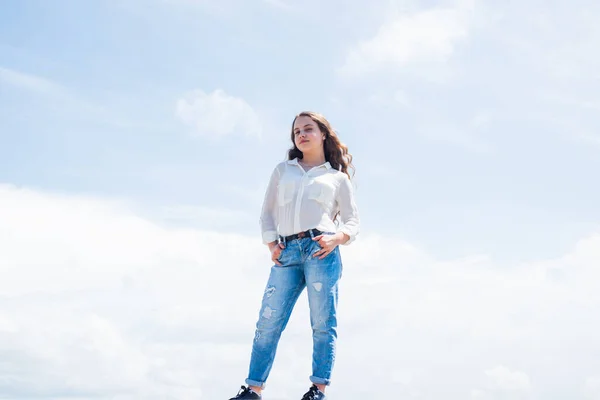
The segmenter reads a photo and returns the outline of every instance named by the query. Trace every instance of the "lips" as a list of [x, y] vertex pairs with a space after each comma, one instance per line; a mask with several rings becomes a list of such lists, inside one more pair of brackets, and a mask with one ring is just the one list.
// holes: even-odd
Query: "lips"
[[301, 140], [300, 143], [303, 144], [301, 143], [306, 143], [309, 141], [307, 140]]

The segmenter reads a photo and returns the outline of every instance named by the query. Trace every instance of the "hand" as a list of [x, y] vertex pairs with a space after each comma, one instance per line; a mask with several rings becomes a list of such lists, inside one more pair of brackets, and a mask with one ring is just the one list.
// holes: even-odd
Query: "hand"
[[341, 240], [340, 235], [345, 235], [342, 233], [332, 235], [330, 234], [323, 235], [319, 235], [313, 238], [314, 241], [317, 241], [321, 248], [321, 249], [317, 251], [313, 254], [313, 258], [314, 257], [320, 256], [319, 259], [323, 259], [333, 251], [335, 247], [342, 243], [342, 238]]
[[269, 243], [269, 247], [271, 254], [271, 260], [276, 264], [280, 266], [283, 265], [276, 259], [278, 259], [281, 253], [281, 252], [283, 248], [284, 250], [285, 246], [283, 243], [271, 242], [273, 243]]

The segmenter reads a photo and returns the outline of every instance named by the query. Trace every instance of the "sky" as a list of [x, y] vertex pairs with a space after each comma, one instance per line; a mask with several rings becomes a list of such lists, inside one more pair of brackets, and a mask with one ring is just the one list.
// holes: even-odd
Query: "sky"
[[[254, 329], [271, 262], [260, 237], [259, 212], [270, 172], [286, 156], [292, 119], [302, 109], [324, 113], [354, 157], [356, 199], [362, 223], [357, 241], [342, 248], [344, 267], [340, 297], [338, 354], [328, 398], [400, 398], [419, 400], [600, 400], [600, 269], [600, 55], [600, 5], [597, 1], [387, 0], [218, 0], [3, 0], [0, 8], [0, 399], [224, 399], [234, 396], [246, 377]], [[312, 343], [305, 291], [282, 338], [264, 399], [298, 399], [309, 387]]]

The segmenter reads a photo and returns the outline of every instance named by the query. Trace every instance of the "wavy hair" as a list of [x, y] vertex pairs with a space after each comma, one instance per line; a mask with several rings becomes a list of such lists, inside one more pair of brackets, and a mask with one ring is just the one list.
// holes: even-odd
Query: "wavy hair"
[[355, 168], [352, 163], [353, 156], [348, 151], [348, 147], [342, 143], [329, 122], [322, 114], [310, 111], [303, 111], [296, 115], [292, 123], [291, 134], [291, 138], [293, 146], [288, 151], [288, 159], [291, 160], [295, 158], [303, 159], [303, 154], [296, 146], [294, 138], [294, 124], [297, 118], [303, 116], [311, 118], [318, 126], [321, 132], [325, 134], [324, 147], [325, 158], [331, 165], [335, 169], [339, 170], [348, 175], [349, 179], [353, 179], [349, 172], [349, 167], [353, 171], [352, 176], [355, 172]]

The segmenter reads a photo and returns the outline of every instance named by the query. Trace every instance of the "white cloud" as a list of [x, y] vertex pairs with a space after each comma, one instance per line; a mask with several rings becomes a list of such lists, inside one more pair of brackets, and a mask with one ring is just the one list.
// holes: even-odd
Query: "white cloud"
[[223, 90], [218, 89], [209, 94], [201, 90], [192, 91], [176, 102], [176, 115], [185, 124], [193, 128], [195, 134], [204, 136], [217, 135], [226, 135], [234, 133], [240, 133], [246, 135], [261, 136], [262, 126], [259, 116], [255, 111], [244, 99], [227, 94]]
[[525, 373], [521, 371], [514, 371], [503, 365], [499, 365], [484, 372], [488, 379], [485, 383], [485, 389], [478, 388], [471, 391], [471, 399], [474, 400], [523, 400], [532, 398], [531, 393], [532, 386], [529, 376]]
[[485, 374], [492, 379], [495, 385], [502, 391], [528, 391], [530, 388], [530, 379], [524, 372], [518, 371], [512, 371], [508, 368], [501, 365], [485, 371]]
[[[258, 237], [216, 233], [199, 229], [173, 229], [139, 217], [127, 203], [43, 193], [5, 185], [0, 187], [0, 352], [2, 356], [0, 390], [12, 398], [73, 396], [77, 398], [120, 399], [202, 399], [229, 398], [245, 377], [254, 325], [269, 269], [268, 254]], [[400, 238], [366, 233], [353, 245], [342, 248], [345, 266], [341, 289], [339, 346], [331, 398], [383, 398], [392, 392], [402, 398], [499, 399], [508, 392], [538, 398], [568, 384], [574, 400], [585, 392], [581, 382], [596, 372], [594, 354], [600, 351], [597, 283], [600, 276], [600, 233], [580, 240], [570, 253], [557, 259], [513, 265], [500, 265], [487, 255], [475, 255], [453, 260], [438, 260]], [[295, 399], [307, 387], [311, 361], [311, 344], [308, 309], [304, 292], [284, 334], [269, 383], [270, 399]], [[555, 365], [570, 365], [561, 372], [561, 381], [554, 380]], [[595, 381], [589, 380], [586, 391], [593, 393]], [[356, 385], [356, 376], [372, 385]]]
[[600, 400], [600, 375], [595, 377], [590, 377], [585, 380], [584, 395], [586, 400]]
[[182, 223], [188, 226], [199, 226], [204, 229], [208, 229], [220, 231], [231, 229], [241, 225], [249, 226], [253, 223], [256, 223], [256, 217], [244, 211], [217, 207], [210, 207], [194, 205], [177, 205], [163, 207], [159, 215], [162, 220], [175, 224]]
[[345, 62], [338, 72], [346, 76], [351, 76], [374, 72], [384, 69], [401, 69], [414, 64], [420, 67], [433, 63], [445, 62], [454, 53], [456, 45], [467, 37], [469, 32], [469, 11], [472, 6], [471, 2], [463, 2], [455, 7], [438, 7], [401, 14], [385, 22], [372, 38], [359, 42], [347, 55]]

